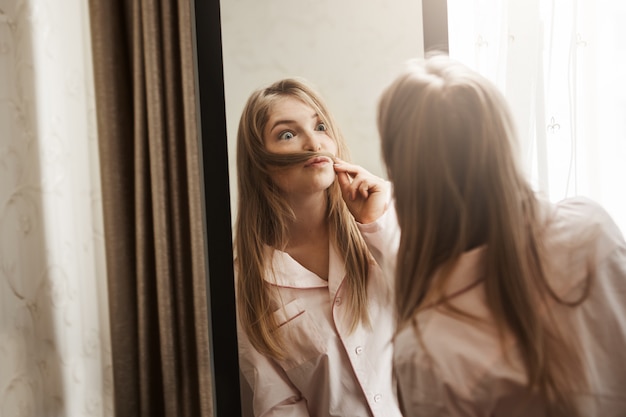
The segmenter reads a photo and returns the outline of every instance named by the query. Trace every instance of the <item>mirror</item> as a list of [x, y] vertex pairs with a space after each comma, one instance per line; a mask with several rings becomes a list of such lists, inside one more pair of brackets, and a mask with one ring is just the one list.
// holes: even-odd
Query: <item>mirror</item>
[[[236, 151], [236, 134], [240, 116], [248, 96], [256, 89], [288, 76], [304, 77], [315, 86], [326, 100], [348, 142], [352, 160], [379, 176], [386, 176], [379, 153], [379, 145], [375, 114], [376, 98], [397, 68], [410, 58], [423, 55], [423, 33], [420, 1], [406, 0], [394, 2], [393, 7], [384, 2], [364, 2], [357, 0], [338, 2], [306, 2], [287, 0], [260, 2], [253, 0], [228, 1], [220, 2], [228, 147], [232, 221], [234, 226], [237, 206]], [[244, 378], [240, 378], [242, 395], [242, 414], [251, 417], [251, 393]]]
[[366, 2], [351, 0], [338, 3], [279, 0], [270, 2], [256, 2], [252, 0], [194, 1], [199, 95], [202, 130], [203, 163], [205, 167], [205, 189], [212, 192], [206, 196], [209, 270], [208, 295], [210, 302], [209, 320], [214, 371], [214, 411], [217, 416], [249, 415], [249, 404], [239, 404], [239, 377], [236, 346], [231, 235], [229, 220], [233, 223], [236, 216], [237, 198], [236, 190], [235, 139], [239, 118], [245, 102], [253, 90], [288, 76], [302, 76], [314, 84], [326, 100], [348, 142], [353, 160], [377, 175], [385, 176], [380, 156], [375, 119], [376, 100], [385, 85], [407, 59], [422, 55], [425, 47], [447, 47], [446, 0], [399, 0], [392, 5], [384, 1]]

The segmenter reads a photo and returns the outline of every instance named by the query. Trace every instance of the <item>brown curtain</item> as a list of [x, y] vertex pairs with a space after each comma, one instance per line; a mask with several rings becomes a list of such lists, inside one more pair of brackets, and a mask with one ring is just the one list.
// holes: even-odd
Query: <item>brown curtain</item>
[[115, 413], [117, 417], [213, 416], [213, 409], [206, 294], [206, 264], [202, 193], [201, 158], [198, 137], [192, 14], [190, 0], [89, 0], [96, 87], [96, 105], [100, 148], [113, 364]]

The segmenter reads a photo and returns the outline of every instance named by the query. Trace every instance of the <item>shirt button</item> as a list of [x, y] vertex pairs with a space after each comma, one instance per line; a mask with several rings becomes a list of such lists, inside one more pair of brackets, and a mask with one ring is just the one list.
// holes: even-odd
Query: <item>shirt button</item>
[[355, 349], [356, 354], [359, 355], [363, 352], [363, 347], [361, 346], [357, 346]]
[[374, 397], [374, 402], [378, 403], [379, 402], [382, 400], [382, 395], [380, 394], [376, 394]]
[[340, 306], [342, 302], [342, 301], [341, 297], [337, 297], [335, 300], [335, 304], [336, 306]]

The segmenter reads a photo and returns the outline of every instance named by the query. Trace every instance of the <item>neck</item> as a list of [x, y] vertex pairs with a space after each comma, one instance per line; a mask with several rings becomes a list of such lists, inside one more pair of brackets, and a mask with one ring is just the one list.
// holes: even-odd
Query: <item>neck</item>
[[324, 191], [322, 198], [320, 195], [308, 196], [304, 198], [290, 200], [290, 204], [296, 216], [296, 220], [289, 225], [289, 246], [297, 245], [303, 241], [309, 240], [324, 239], [328, 238], [327, 200], [327, 199]]
[[296, 201], [292, 199], [291, 206], [297, 218], [288, 225], [289, 240], [285, 250], [290, 256], [304, 267], [327, 281], [329, 268], [329, 233], [326, 202], [326, 193], [321, 196], [317, 194], [301, 198]]

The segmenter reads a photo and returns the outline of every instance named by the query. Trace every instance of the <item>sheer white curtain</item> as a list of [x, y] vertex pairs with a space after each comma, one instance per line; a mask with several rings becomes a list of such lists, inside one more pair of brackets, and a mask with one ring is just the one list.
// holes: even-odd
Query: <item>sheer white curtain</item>
[[511, 104], [520, 134], [525, 166], [536, 187], [546, 193], [553, 202], [574, 195], [585, 195], [601, 203], [611, 214], [622, 230], [626, 231], [626, 63], [626, 2], [619, 0], [448, 0], [450, 55], [473, 67], [498, 84]]
[[112, 416], [112, 383], [101, 204], [87, 2], [79, 0], [0, 0], [0, 416]]

